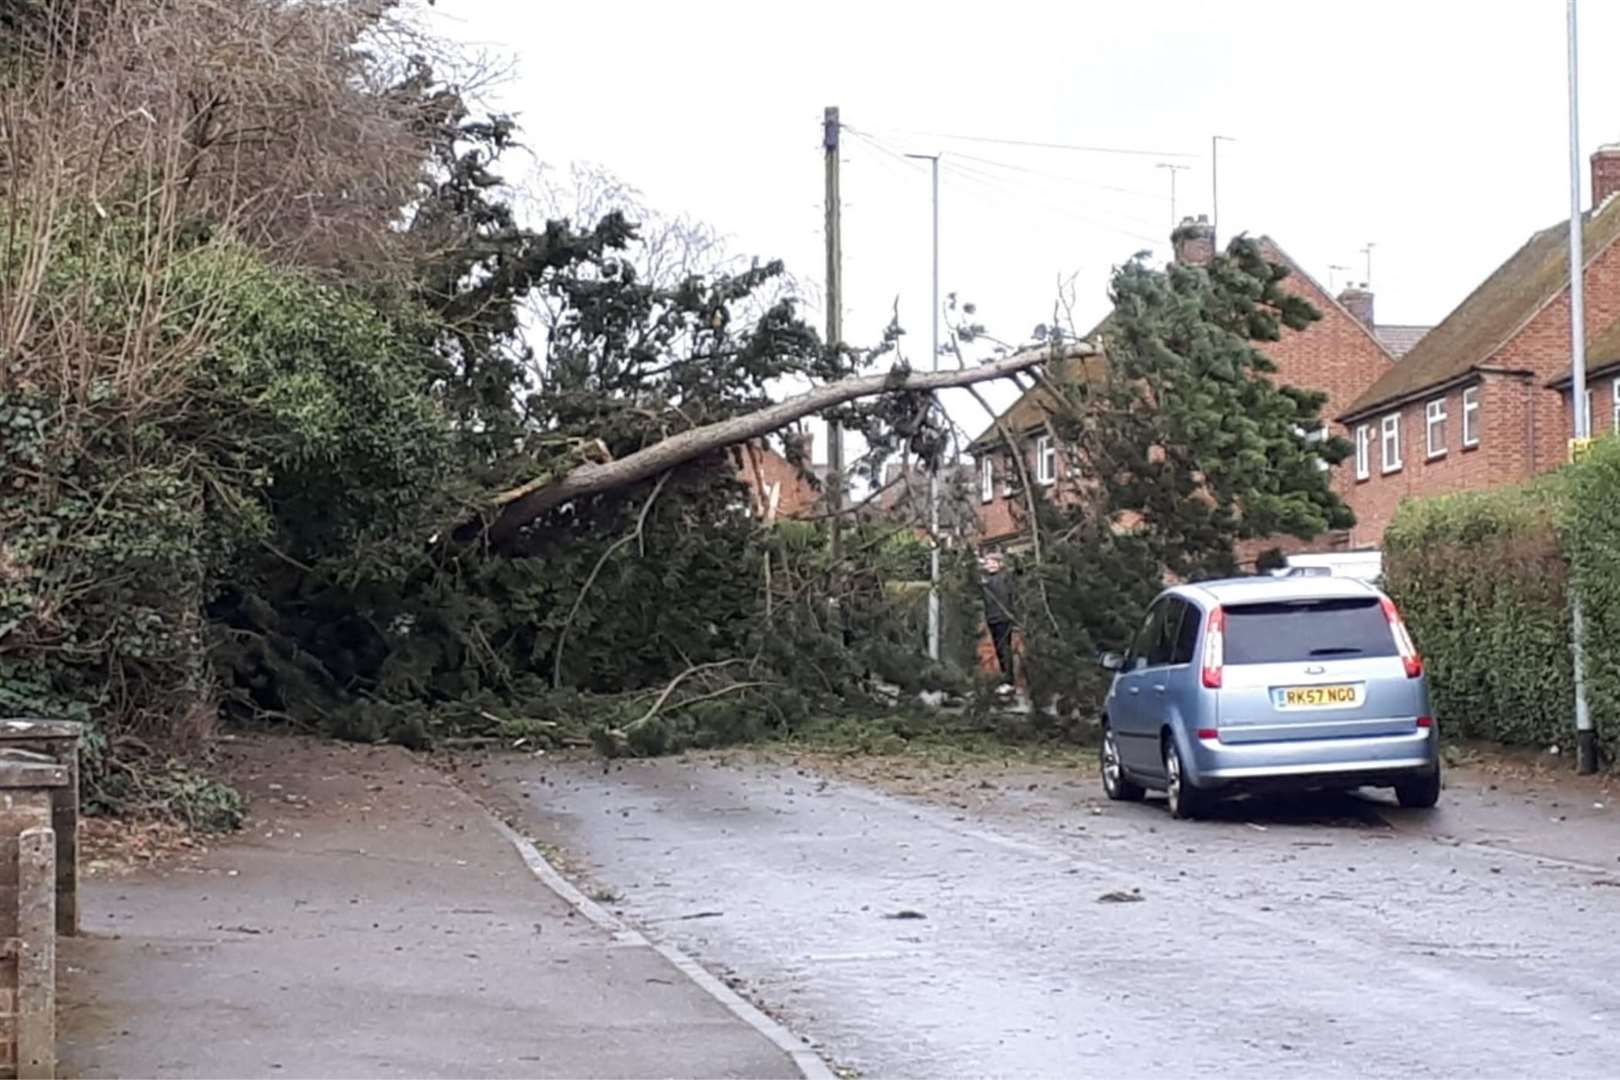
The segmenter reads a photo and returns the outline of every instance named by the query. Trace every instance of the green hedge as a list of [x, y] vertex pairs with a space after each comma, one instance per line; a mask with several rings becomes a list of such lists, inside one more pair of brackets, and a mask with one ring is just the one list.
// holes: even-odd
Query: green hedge
[[1579, 465], [1568, 470], [1570, 481], [1564, 533], [1565, 545], [1582, 595], [1586, 640], [1586, 674], [1588, 703], [1603, 747], [1610, 762], [1620, 759], [1620, 439], [1609, 437], [1595, 443], [1589, 456]]
[[1385, 536], [1385, 586], [1403, 611], [1427, 665], [1435, 711], [1446, 734], [1518, 745], [1573, 748], [1573, 675], [1570, 648], [1570, 586], [1578, 580], [1586, 601], [1588, 699], [1609, 760], [1620, 750], [1620, 439], [1597, 443], [1586, 461], [1524, 486], [1405, 502]]

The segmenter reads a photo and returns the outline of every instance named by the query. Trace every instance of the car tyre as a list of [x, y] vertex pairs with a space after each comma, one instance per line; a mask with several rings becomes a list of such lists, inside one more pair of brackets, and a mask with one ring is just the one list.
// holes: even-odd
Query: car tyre
[[1401, 807], [1412, 809], [1431, 809], [1437, 804], [1442, 786], [1440, 770], [1436, 768], [1414, 779], [1398, 782], [1395, 786], [1396, 799]]
[[1115, 801], [1141, 801], [1145, 795], [1145, 789], [1130, 779], [1126, 773], [1119, 756], [1116, 738], [1111, 725], [1105, 724], [1099, 754], [1099, 764], [1104, 791], [1109, 799]]
[[1193, 784], [1186, 776], [1175, 739], [1167, 736], [1164, 745], [1164, 758], [1167, 784], [1166, 791], [1169, 809], [1173, 818], [1184, 820], [1195, 819], [1204, 816], [1210, 801], [1209, 793]]

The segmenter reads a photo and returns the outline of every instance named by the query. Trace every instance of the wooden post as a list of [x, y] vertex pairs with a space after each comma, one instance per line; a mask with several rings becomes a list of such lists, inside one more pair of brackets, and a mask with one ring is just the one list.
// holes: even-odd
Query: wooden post
[[[826, 278], [826, 347], [837, 350], [842, 344], [842, 288], [840, 150], [840, 116], [838, 107], [827, 107], [824, 112], [823, 128]], [[842, 512], [844, 504], [844, 454], [842, 425], [836, 422], [828, 422], [828, 507], [830, 512], [831, 553], [835, 568], [842, 555]]]

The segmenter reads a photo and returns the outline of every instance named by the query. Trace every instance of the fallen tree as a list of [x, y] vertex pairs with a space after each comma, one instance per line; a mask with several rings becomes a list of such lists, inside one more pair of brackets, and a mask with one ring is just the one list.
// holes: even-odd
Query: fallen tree
[[[1049, 353], [1043, 349], [1022, 351], [978, 366], [952, 371], [917, 373], [900, 367], [889, 372], [837, 380], [762, 409], [684, 431], [617, 460], [580, 463], [559, 476], [546, 476], [496, 496], [492, 503], [500, 510], [485, 535], [497, 547], [511, 540], [528, 523], [571, 500], [635, 484], [711, 452], [777, 431], [796, 421], [856, 400], [892, 393], [925, 393], [1007, 377], [1045, 363]], [[1067, 356], [1092, 355], [1091, 347], [1070, 345], [1064, 350]]]

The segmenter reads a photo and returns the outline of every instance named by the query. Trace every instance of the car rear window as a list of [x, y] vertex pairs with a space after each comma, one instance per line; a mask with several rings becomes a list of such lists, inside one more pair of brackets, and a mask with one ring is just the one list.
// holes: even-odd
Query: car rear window
[[1259, 603], [1226, 607], [1225, 662], [1234, 665], [1311, 660], [1347, 659], [1398, 655], [1398, 649], [1377, 598], [1342, 598]]

